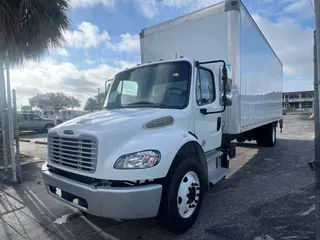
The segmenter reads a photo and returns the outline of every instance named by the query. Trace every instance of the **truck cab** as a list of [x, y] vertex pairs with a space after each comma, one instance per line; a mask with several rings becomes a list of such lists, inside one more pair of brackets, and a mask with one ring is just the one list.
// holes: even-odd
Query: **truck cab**
[[[121, 72], [115, 76], [105, 102], [104, 110], [66, 122], [58, 126], [48, 134], [49, 157], [48, 162], [43, 167], [43, 176], [48, 188], [49, 193], [86, 212], [99, 216], [124, 219], [141, 218], [160, 216], [160, 222], [165, 225], [168, 220], [166, 216], [169, 210], [159, 203], [170, 200], [170, 204], [178, 204], [179, 219], [171, 225], [173, 231], [185, 231], [186, 227], [190, 227], [195, 220], [201, 205], [203, 194], [208, 188], [208, 182], [215, 183], [229, 173], [227, 152], [220, 151], [222, 134], [222, 113], [227, 102], [222, 100], [220, 89], [222, 78], [214, 75], [212, 71], [194, 60], [181, 59], [144, 64]], [[92, 182], [81, 185], [75, 181], [79, 178], [84, 182], [91, 178]], [[176, 195], [173, 201], [168, 193]], [[122, 206], [131, 206], [121, 212]], [[167, 189], [174, 183], [175, 189]], [[73, 202], [78, 198], [78, 203]]]

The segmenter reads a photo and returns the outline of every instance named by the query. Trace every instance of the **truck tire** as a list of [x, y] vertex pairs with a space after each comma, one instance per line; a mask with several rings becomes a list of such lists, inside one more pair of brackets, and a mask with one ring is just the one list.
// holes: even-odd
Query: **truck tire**
[[158, 218], [158, 222], [161, 227], [173, 233], [183, 233], [192, 227], [196, 220], [200, 211], [205, 187], [204, 172], [200, 163], [196, 157], [188, 157], [176, 166], [171, 168], [163, 183], [163, 190], [161, 202], [157, 218]]
[[276, 143], [276, 128], [275, 124], [272, 123], [262, 127], [260, 129], [258, 132], [258, 136], [256, 138], [257, 144], [258, 146], [262, 146], [273, 147]]
[[45, 127], [43, 131], [46, 133], [48, 133], [50, 129], [54, 127], [54, 124], [48, 124], [46, 125], [45, 126]]
[[266, 142], [266, 146], [271, 147], [273, 147], [276, 143], [276, 128], [275, 124], [270, 124], [268, 125], [267, 126], [267, 130], [268, 134], [266, 135], [267, 137]]

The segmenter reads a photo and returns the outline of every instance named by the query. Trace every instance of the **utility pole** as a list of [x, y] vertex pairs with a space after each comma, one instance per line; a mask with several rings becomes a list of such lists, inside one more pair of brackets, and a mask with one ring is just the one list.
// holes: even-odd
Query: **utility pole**
[[315, 47], [314, 51], [315, 55], [314, 57], [315, 65], [314, 63], [315, 68], [314, 73], [314, 87], [315, 93], [314, 91], [315, 99], [314, 111], [315, 127], [315, 163], [314, 161], [315, 169], [315, 176], [316, 198], [316, 240], [320, 240], [320, 128], [319, 109], [320, 105], [319, 100], [319, 87], [320, 83], [318, 78], [320, 75], [320, 0], [314, 0], [315, 12]]
[[7, 119], [8, 119], [6, 132], [7, 130], [8, 132], [8, 137], [7, 141], [8, 145], [8, 150], [7, 155], [8, 157], [11, 162], [12, 166], [13, 182], [16, 183], [18, 182], [17, 178], [16, 165], [16, 160], [14, 156], [14, 146], [13, 125], [12, 104], [11, 86], [10, 81], [10, 65], [8, 51], [6, 51], [5, 67], [6, 69], [7, 90]]

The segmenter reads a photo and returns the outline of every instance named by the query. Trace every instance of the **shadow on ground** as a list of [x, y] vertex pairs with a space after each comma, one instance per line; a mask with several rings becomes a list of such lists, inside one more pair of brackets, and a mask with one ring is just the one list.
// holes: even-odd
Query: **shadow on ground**
[[[111, 237], [122, 239], [188, 239], [243, 240], [252, 239], [256, 240], [299, 239], [314, 239], [314, 197], [313, 174], [306, 163], [313, 161], [314, 144], [312, 140], [299, 139], [304, 132], [297, 133], [297, 139], [278, 139], [277, 145], [273, 148], [261, 148], [249, 143], [238, 144], [237, 158], [231, 161], [232, 172], [227, 178], [211, 188], [204, 198], [203, 207], [196, 225], [183, 235], [174, 235], [163, 230], [158, 227], [155, 219], [149, 219], [129, 221], [119, 221], [101, 218], [89, 215], [85, 217], [76, 213], [70, 221], [60, 225], [54, 224], [55, 220], [61, 216], [76, 212], [64, 204], [54, 199], [46, 193], [41, 178], [40, 170], [41, 164], [30, 164], [23, 167], [23, 184], [14, 186], [10, 184], [10, 175], [0, 171], [0, 229], [0, 239], [115, 239]], [[311, 127], [306, 125], [305, 130]]]

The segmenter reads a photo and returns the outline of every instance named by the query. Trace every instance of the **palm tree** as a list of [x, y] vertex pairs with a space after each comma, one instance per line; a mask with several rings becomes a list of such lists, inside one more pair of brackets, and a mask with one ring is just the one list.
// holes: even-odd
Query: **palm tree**
[[63, 31], [69, 27], [69, 22], [66, 13], [68, 6], [68, 0], [0, 0], [0, 57], [2, 60], [8, 50], [10, 64], [21, 64], [23, 60], [32, 59], [36, 59], [51, 48], [60, 44], [63, 40]]
[[[6, 61], [7, 74], [8, 116], [11, 116], [11, 95], [9, 73], [8, 69], [10, 65], [22, 65], [25, 60], [38, 59], [43, 54], [47, 52], [51, 49], [61, 44], [64, 40], [63, 33], [69, 26], [69, 21], [67, 15], [67, 10], [69, 6], [68, 0], [0, 0], [0, 115], [3, 115], [6, 103], [4, 73], [4, 64]], [[12, 124], [9, 120], [8, 125], [10, 130], [12, 130]], [[8, 126], [1, 125], [3, 132]], [[4, 122], [2, 118], [2, 125]]]

